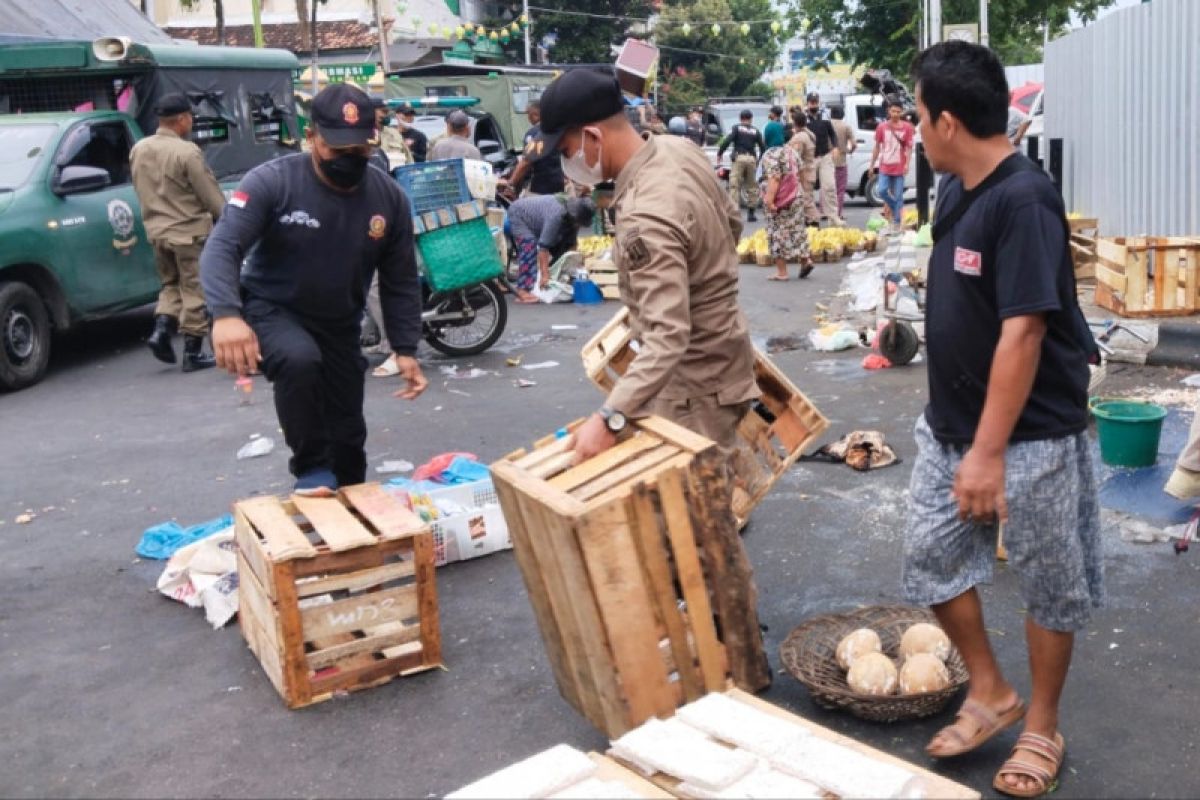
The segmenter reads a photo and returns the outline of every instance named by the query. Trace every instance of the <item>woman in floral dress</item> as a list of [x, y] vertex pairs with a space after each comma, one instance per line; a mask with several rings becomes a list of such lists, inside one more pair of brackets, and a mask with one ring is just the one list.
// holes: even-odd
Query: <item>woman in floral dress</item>
[[798, 182], [801, 168], [801, 158], [794, 148], [788, 145], [771, 148], [763, 155], [761, 167], [767, 183], [763, 198], [763, 204], [765, 208], [769, 250], [778, 271], [768, 279], [776, 281], [788, 281], [787, 261], [800, 262], [800, 278], [807, 277], [813, 268], [809, 250], [802, 198], [798, 186], [787, 208], [779, 208], [775, 202], [783, 178], [787, 175], [793, 175]]

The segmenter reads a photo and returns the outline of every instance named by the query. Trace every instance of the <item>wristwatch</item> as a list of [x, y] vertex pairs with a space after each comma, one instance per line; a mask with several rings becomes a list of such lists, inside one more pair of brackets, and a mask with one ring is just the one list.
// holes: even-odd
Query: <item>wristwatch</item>
[[600, 415], [609, 431], [615, 434], [619, 433], [624, 430], [627, 424], [627, 419], [623, 413], [607, 406], [602, 406], [597, 413]]

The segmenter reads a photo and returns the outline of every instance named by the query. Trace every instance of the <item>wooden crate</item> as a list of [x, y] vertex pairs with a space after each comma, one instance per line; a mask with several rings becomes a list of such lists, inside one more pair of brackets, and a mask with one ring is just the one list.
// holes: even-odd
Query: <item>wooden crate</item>
[[[873, 748], [749, 694], [736, 688], [732, 688], [724, 693], [731, 699], [746, 704], [773, 716], [789, 721], [806, 730], [809, 734], [859, 752], [877, 761], [897, 766], [914, 774], [923, 780], [927, 793], [922, 796], [961, 800], [977, 800], [982, 796], [979, 792], [929, 770], [880, 750]], [[689, 797], [679, 791], [680, 780], [658, 771], [649, 777], [649, 782], [676, 797]], [[610, 752], [610, 756], [618, 765], [626, 765], [625, 761]], [[836, 795], [828, 794], [830, 800], [836, 800]]]
[[1097, 259], [1097, 241], [1099, 237], [1098, 219], [1093, 218], [1068, 218], [1070, 233], [1069, 245], [1077, 281], [1094, 281]]
[[664, 419], [652, 417], [632, 422], [615, 447], [583, 463], [572, 466], [571, 438], [548, 437], [534, 444], [531, 451], [519, 450], [490, 466], [509, 528], [515, 552], [561, 695], [600, 730], [615, 737], [653, 717], [667, 715], [683, 703], [725, 688], [730, 677], [741, 687], [757, 692], [771, 683], [756, 610], [756, 594], [751, 569], [729, 510], [729, 492], [724, 462], [715, 443]]
[[[762, 353], [756, 349], [755, 375], [762, 397], [739, 424], [737, 448], [734, 457], [733, 509], [740, 528], [744, 525], [753, 509], [769, 491], [776, 481], [829, 428], [829, 422], [793, 383]], [[581, 354], [588, 377], [603, 391], [610, 392], [618, 378], [627, 371], [639, 348], [630, 326], [628, 308], [623, 308], [583, 347]]]
[[620, 300], [618, 271], [613, 260], [602, 258], [588, 258], [585, 263], [585, 268], [588, 272], [589, 277], [600, 289], [605, 300]]
[[1176, 237], [1141, 237], [1115, 238], [1099, 237], [1096, 243], [1097, 255], [1095, 300], [1097, 305], [1125, 317], [1167, 317], [1194, 314], [1200, 307], [1200, 239]]
[[239, 574], [239, 618], [242, 634], [287, 705], [293, 709], [326, 700], [336, 692], [369, 688], [402, 676], [442, 666], [432, 537], [428, 525], [375, 483], [343, 488], [337, 498], [256, 497], [234, 504]]

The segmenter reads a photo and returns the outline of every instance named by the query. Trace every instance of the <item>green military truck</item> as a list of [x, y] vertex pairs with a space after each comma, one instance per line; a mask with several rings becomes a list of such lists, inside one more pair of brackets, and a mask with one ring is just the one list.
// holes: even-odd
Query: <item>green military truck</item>
[[129, 155], [132, 144], [157, 126], [153, 108], [157, 98], [168, 92], [184, 92], [192, 102], [195, 120], [192, 139], [200, 145], [211, 168], [228, 191], [252, 166], [297, 149], [291, 77], [297, 58], [287, 51], [131, 43], [107, 38], [96, 42], [35, 42], [0, 46], [0, 390], [24, 389], [42, 378], [49, 362], [54, 334], [85, 320], [100, 318], [153, 302], [159, 287], [151, 245], [147, 242], [130, 174]]

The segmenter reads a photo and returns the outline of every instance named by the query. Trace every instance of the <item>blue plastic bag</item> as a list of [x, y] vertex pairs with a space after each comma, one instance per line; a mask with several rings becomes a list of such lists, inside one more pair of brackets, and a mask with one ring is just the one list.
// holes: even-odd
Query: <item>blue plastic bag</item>
[[138, 555], [144, 558], [162, 560], [168, 558], [181, 548], [233, 526], [233, 518], [229, 514], [185, 529], [174, 522], [161, 523], [146, 529], [135, 550]]
[[440, 475], [440, 479], [443, 483], [453, 485], [469, 483], [490, 478], [490, 473], [487, 467], [477, 461], [458, 456], [451, 463]]

